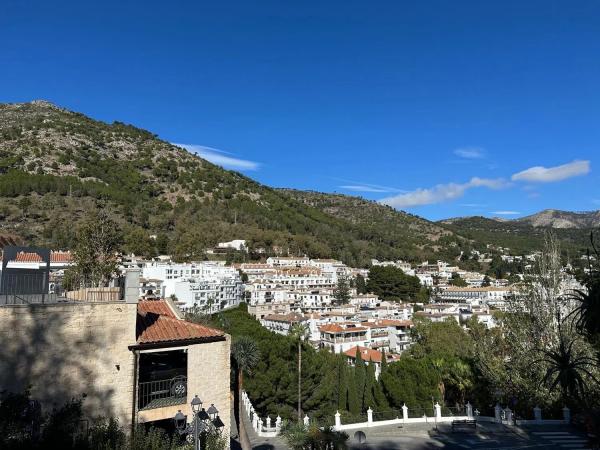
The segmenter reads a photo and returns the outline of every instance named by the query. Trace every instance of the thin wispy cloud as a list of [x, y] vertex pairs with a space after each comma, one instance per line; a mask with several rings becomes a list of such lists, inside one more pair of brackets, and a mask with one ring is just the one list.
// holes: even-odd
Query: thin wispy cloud
[[181, 147], [213, 163], [228, 169], [244, 171], [255, 171], [260, 169], [261, 164], [257, 162], [238, 158], [231, 153], [218, 149], [200, 145], [175, 143], [174, 145]]
[[340, 185], [342, 186], [337, 186], [341, 189], [348, 190], [346, 191], [360, 192], [383, 193], [387, 193], [391, 191], [386, 189], [364, 185]]
[[390, 197], [380, 200], [381, 203], [397, 208], [408, 208], [418, 206], [441, 203], [453, 200], [462, 197], [469, 189], [481, 187], [485, 187], [491, 189], [500, 189], [510, 186], [505, 180], [500, 178], [496, 179], [490, 179], [475, 177], [465, 183], [455, 183], [439, 184], [431, 188], [424, 189], [420, 188], [413, 191]]
[[454, 150], [454, 154], [462, 158], [469, 159], [481, 159], [485, 157], [485, 149], [478, 147], [461, 147], [463, 148], [458, 148]]
[[459, 205], [461, 206], [471, 208], [480, 208], [488, 206], [486, 204], [474, 203], [463, 203]]
[[573, 177], [585, 175], [590, 172], [590, 160], [576, 160], [569, 163], [549, 168], [541, 166], [532, 167], [512, 175], [511, 179], [514, 181], [522, 181], [538, 183], [545, 183], [561, 181]]
[[501, 210], [499, 211], [494, 211], [490, 212], [490, 214], [499, 215], [517, 215], [522, 214], [518, 211], [506, 210]]
[[407, 191], [393, 187], [363, 182], [337, 178], [333, 178], [340, 182], [348, 183], [343, 185], [339, 185], [338, 188], [354, 192], [384, 193], [399, 193]]

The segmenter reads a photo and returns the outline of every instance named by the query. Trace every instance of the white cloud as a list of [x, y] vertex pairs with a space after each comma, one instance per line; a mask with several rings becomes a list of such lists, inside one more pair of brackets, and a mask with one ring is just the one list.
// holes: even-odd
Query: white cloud
[[221, 166], [227, 169], [254, 171], [260, 169], [260, 163], [248, 160], [240, 159], [233, 156], [226, 156], [232, 154], [221, 150], [199, 145], [174, 143], [174, 145], [181, 147], [213, 163]]
[[464, 147], [462, 148], [458, 148], [454, 150], [454, 154], [462, 158], [469, 159], [481, 159], [485, 157], [485, 152], [483, 148], [477, 147]]
[[487, 179], [475, 177], [468, 182], [464, 183], [457, 183], [439, 184], [431, 188], [424, 189], [420, 188], [413, 191], [380, 200], [380, 203], [386, 204], [395, 208], [407, 208], [424, 205], [440, 203], [456, 199], [462, 197], [467, 190], [477, 187], [486, 187], [492, 189], [500, 189], [510, 185], [503, 179]]
[[543, 183], [561, 181], [569, 178], [588, 174], [590, 171], [590, 160], [576, 160], [569, 163], [554, 167], [547, 168], [542, 166], [535, 166], [512, 175], [511, 179], [514, 181], [522, 181]]
[[472, 208], [479, 208], [488, 206], [486, 204], [474, 203], [461, 203], [460, 206]]
[[521, 214], [521, 213], [517, 211], [507, 210], [501, 210], [499, 211], [493, 211], [489, 214], [502, 215], [517, 215]]
[[347, 184], [337, 186], [341, 189], [357, 192], [385, 193], [394, 193], [407, 192], [402, 190], [392, 187], [382, 185], [367, 183], [360, 181], [351, 180], [340, 178], [332, 178]]

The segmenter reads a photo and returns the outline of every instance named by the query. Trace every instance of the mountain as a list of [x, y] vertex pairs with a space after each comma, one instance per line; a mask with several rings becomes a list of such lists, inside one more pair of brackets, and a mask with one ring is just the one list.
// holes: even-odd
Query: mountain
[[548, 209], [535, 214], [514, 220], [515, 222], [526, 223], [534, 227], [546, 227], [563, 229], [567, 228], [582, 229], [588, 229], [600, 226], [600, 210], [587, 212], [573, 212]]
[[525, 218], [517, 220], [510, 220], [474, 216], [458, 218], [446, 219], [437, 223], [476, 243], [486, 243], [498, 247], [509, 248], [513, 254], [522, 254], [542, 249], [547, 233], [552, 232], [559, 240], [564, 250], [572, 255], [582, 254], [590, 245], [590, 234], [591, 228], [554, 228], [542, 225], [535, 226]]
[[441, 225], [374, 203], [352, 197], [271, 189], [237, 172], [225, 170], [144, 130], [120, 122], [104, 123], [43, 101], [29, 103], [0, 105], [0, 233], [20, 236], [29, 244], [65, 248], [72, 245], [78, 222], [91, 211], [101, 209], [109, 214], [124, 231], [123, 250], [147, 255], [168, 252], [180, 259], [203, 257], [205, 249], [219, 242], [239, 238], [246, 238], [252, 247], [269, 253], [292, 254], [308, 254], [314, 257], [336, 257], [351, 265], [366, 266], [372, 258], [418, 260], [424, 258], [453, 257], [467, 241]]

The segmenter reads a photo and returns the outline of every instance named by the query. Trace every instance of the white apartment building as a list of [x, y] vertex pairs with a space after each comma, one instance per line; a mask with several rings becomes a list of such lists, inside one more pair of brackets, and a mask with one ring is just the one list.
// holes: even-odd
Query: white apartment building
[[420, 311], [414, 313], [414, 316], [430, 319], [433, 322], [442, 322], [450, 318], [454, 319], [458, 323], [460, 323], [460, 311], [458, 305], [454, 304], [447, 304], [443, 305], [437, 304], [433, 304], [429, 305], [425, 305], [424, 310]]
[[480, 303], [492, 305], [503, 303], [512, 295], [512, 289], [508, 287], [458, 287], [450, 286], [440, 290], [437, 294], [438, 300], [444, 302], [463, 302], [473, 304], [480, 304]]
[[368, 347], [374, 349], [390, 351], [399, 353], [408, 348], [411, 343], [410, 334], [410, 330], [413, 326], [412, 321], [407, 320], [377, 319], [360, 322], [361, 326], [368, 328], [367, 337]]
[[417, 273], [416, 275], [420, 282], [422, 286], [429, 287], [433, 287], [434, 283], [433, 277], [431, 274], [423, 273]]
[[263, 317], [260, 321], [261, 325], [267, 329], [276, 333], [284, 335], [288, 335], [291, 328], [297, 324], [302, 324], [306, 322], [306, 318], [297, 313], [292, 312], [287, 314], [270, 314]]
[[288, 291], [288, 299], [294, 302], [294, 304], [305, 309], [318, 309], [330, 307], [333, 300], [333, 289], [305, 289], [303, 290], [296, 290]]
[[240, 275], [235, 268], [226, 266], [221, 262], [174, 263], [170, 262], [146, 262], [142, 268], [142, 277], [148, 280], [161, 280], [161, 292], [157, 293], [161, 298], [175, 296], [179, 305], [183, 310], [198, 307], [208, 313], [213, 313], [225, 308], [237, 306], [243, 298], [244, 288]]
[[222, 242], [217, 244], [217, 248], [224, 249], [233, 249], [239, 251], [246, 251], [247, 247], [246, 246], [246, 240], [241, 239], [238, 239], [227, 242]]
[[305, 257], [269, 257], [267, 260], [267, 264], [271, 266], [289, 266], [302, 267], [310, 265], [310, 258], [303, 256]]
[[362, 326], [354, 322], [343, 322], [324, 325], [319, 327], [320, 337], [320, 347], [328, 349], [335, 353], [341, 353], [353, 347], [358, 346], [366, 347], [368, 342], [367, 334], [368, 328]]

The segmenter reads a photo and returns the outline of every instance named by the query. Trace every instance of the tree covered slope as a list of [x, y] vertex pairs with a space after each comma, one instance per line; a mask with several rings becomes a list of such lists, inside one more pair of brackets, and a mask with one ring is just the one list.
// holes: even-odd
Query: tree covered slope
[[62, 248], [71, 247], [77, 223], [87, 212], [99, 208], [109, 211], [124, 231], [123, 250], [149, 255], [167, 251], [182, 259], [202, 257], [204, 249], [224, 240], [245, 237], [253, 248], [263, 248], [267, 253], [308, 254], [314, 257], [337, 257], [352, 265], [367, 265], [371, 258], [412, 260], [455, 252], [462, 240], [449, 230], [422, 219], [358, 198], [272, 189], [236, 172], [225, 170], [185, 150], [162, 140], [150, 132], [119, 122], [105, 123], [42, 101], [20, 104], [0, 104], [0, 232], [20, 235], [27, 243]]

